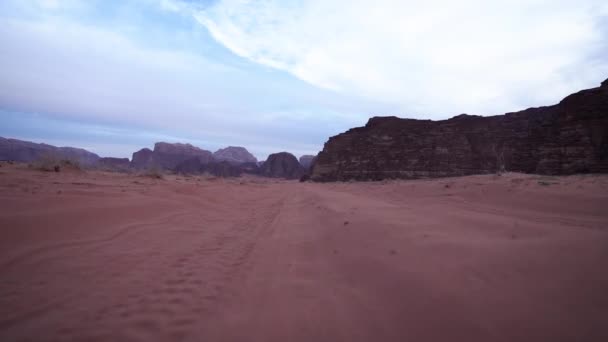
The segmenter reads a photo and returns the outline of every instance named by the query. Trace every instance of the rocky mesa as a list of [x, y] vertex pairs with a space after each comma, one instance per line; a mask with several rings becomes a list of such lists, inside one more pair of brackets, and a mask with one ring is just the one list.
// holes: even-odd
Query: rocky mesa
[[176, 168], [181, 163], [187, 160], [194, 158], [198, 159], [203, 164], [208, 164], [214, 160], [212, 153], [209, 151], [201, 149], [190, 144], [175, 143], [157, 142], [154, 146], [154, 150], [152, 150], [145, 148], [133, 153], [132, 160], [132, 167], [136, 169], [141, 169], [155, 167], [172, 170]]
[[96, 154], [83, 149], [71, 147], [58, 147], [42, 143], [37, 143], [15, 139], [0, 137], [0, 160], [7, 160], [21, 162], [32, 162], [41, 158], [51, 158], [64, 159], [79, 163], [84, 166], [91, 166], [96, 164], [100, 157]]
[[213, 157], [218, 161], [225, 161], [234, 164], [253, 163], [257, 163], [257, 160], [246, 148], [237, 146], [231, 146], [224, 148], [220, 149], [213, 153]]
[[368, 180], [457, 176], [493, 173], [503, 171], [558, 175], [581, 173], [608, 173], [608, 79], [600, 87], [581, 91], [565, 98], [557, 105], [530, 109], [496, 116], [484, 117], [463, 114], [443, 121], [404, 119], [393, 117], [374, 117], [363, 127], [355, 128], [331, 138], [326, 142], [313, 167], [311, 178], [317, 181]]
[[306, 172], [298, 160], [293, 154], [286, 152], [280, 152], [269, 155], [268, 158], [261, 167], [260, 172], [262, 176], [274, 178], [297, 179], [304, 175]]

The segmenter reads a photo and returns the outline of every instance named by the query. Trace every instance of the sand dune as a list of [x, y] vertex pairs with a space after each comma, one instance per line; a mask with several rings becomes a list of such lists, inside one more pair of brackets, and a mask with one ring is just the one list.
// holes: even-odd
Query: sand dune
[[40, 173], [18, 165], [1, 164], [0, 175], [0, 341], [608, 341], [608, 176], [549, 177], [515, 174], [376, 183], [302, 183], [253, 178], [225, 180], [194, 177], [167, 176], [164, 180], [100, 172]]

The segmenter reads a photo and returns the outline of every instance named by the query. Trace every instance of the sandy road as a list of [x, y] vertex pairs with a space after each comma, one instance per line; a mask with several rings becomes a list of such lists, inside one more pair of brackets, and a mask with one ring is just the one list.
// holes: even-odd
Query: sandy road
[[2, 170], [0, 181], [0, 341], [454, 341], [608, 341], [608, 273], [601, 271], [608, 266], [608, 177], [553, 178], [549, 187], [532, 176], [511, 175], [498, 179], [488, 176], [444, 180], [365, 184], [305, 184], [252, 179], [224, 181], [177, 177], [161, 180], [109, 174], [42, 174], [25, 170]]

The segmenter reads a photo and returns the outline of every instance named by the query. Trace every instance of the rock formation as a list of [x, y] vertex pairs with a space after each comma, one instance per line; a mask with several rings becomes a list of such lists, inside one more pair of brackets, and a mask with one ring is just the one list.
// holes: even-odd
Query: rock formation
[[147, 168], [153, 166], [153, 151], [147, 148], [144, 148], [134, 153], [133, 153], [131, 161], [131, 167], [137, 169], [142, 169]]
[[220, 162], [215, 162], [207, 164], [203, 166], [203, 171], [218, 177], [222, 177], [226, 178], [231, 177], [239, 177], [242, 173], [241, 168], [237, 165], [235, 165], [226, 161], [222, 161]]
[[312, 164], [312, 162], [315, 157], [316, 156], [310, 155], [302, 155], [299, 159], [300, 164], [307, 170], [309, 170]]
[[193, 158], [198, 158], [202, 164], [206, 164], [214, 160], [211, 152], [206, 150], [201, 149], [190, 144], [186, 144], [176, 143], [172, 144], [163, 142], [159, 142], [155, 144], [153, 152], [153, 159], [161, 168], [168, 169], [173, 169], [182, 161]]
[[174, 170], [176, 166], [185, 161], [194, 158], [199, 159], [202, 164], [208, 164], [214, 160], [211, 152], [194, 146], [189, 144], [157, 142], [152, 150], [145, 148], [133, 154], [132, 161], [132, 167], [138, 169], [156, 167], [163, 169]]
[[312, 179], [317, 181], [374, 180], [397, 178], [441, 177], [492, 173], [504, 171], [544, 174], [608, 173], [608, 79], [600, 87], [582, 91], [567, 97], [558, 104], [549, 107], [531, 108], [523, 111], [488, 117], [461, 115], [442, 121], [403, 119], [395, 117], [374, 117], [363, 127], [355, 128], [331, 138], [327, 141], [313, 168]]
[[99, 159], [98, 155], [83, 149], [68, 147], [58, 147], [46, 144], [40, 144], [32, 142], [15, 139], [9, 139], [0, 137], [0, 160], [8, 160], [22, 162], [32, 162], [42, 157], [68, 160], [79, 164], [83, 166], [93, 166]]
[[300, 164], [295, 156], [287, 152], [281, 152], [279, 153], [271, 154], [261, 167], [260, 172], [262, 176], [277, 178], [296, 179], [300, 178], [304, 174], [306, 173], [304, 168]]
[[233, 164], [252, 163], [256, 163], [257, 159], [246, 149], [243, 147], [230, 146], [225, 148], [218, 150], [212, 154], [216, 161], [225, 161]]
[[199, 159], [197, 158], [191, 158], [181, 162], [175, 167], [174, 171], [181, 174], [191, 175], [198, 174], [203, 172], [203, 165]]
[[196, 158], [191, 158], [180, 163], [175, 167], [175, 171], [181, 174], [192, 175], [206, 173], [219, 177], [239, 177], [243, 172], [241, 165], [237, 165], [224, 161], [218, 162], [202, 163], [200, 159], [195, 157]]
[[260, 167], [259, 167], [257, 162], [246, 162], [248, 163], [243, 163], [238, 165], [239, 169], [244, 173], [251, 174], [256, 174], [256, 175], [260, 173]]

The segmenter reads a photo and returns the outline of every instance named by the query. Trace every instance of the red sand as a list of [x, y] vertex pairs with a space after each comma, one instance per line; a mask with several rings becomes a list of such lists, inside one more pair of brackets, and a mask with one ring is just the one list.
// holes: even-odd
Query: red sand
[[514, 174], [400, 182], [315, 184], [249, 178], [229, 180], [169, 176], [162, 180], [108, 173], [86, 172], [44, 173], [4, 164], [0, 169], [0, 341], [477, 341], [608, 341], [608, 176], [545, 177]]

